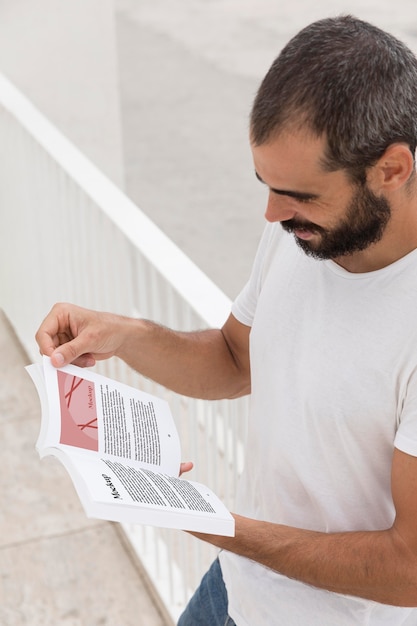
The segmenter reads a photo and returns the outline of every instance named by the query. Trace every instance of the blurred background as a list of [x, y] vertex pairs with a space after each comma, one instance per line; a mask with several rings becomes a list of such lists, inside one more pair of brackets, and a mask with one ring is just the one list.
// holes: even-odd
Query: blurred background
[[248, 115], [258, 83], [285, 42], [303, 26], [318, 18], [348, 12], [375, 23], [397, 35], [415, 49], [417, 45], [417, 3], [413, 0], [321, 0], [296, 0], [290, 4], [273, 0], [48, 0], [0, 0], [0, 70], [39, 107], [41, 111], [114, 181], [233, 299], [246, 280], [262, 227], [265, 192], [254, 178], [247, 137]]

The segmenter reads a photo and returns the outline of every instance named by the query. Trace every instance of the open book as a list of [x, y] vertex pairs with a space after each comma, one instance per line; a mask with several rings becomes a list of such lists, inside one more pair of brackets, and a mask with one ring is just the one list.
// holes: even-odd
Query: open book
[[145, 524], [229, 536], [234, 536], [234, 519], [223, 504], [212, 491], [205, 486], [179, 477], [181, 454], [178, 434], [168, 404], [163, 400], [91, 371], [74, 366], [67, 366], [60, 369], [53, 368], [48, 357], [43, 357], [43, 363], [31, 365], [26, 368], [36, 386], [41, 402], [42, 417], [40, 434], [36, 446], [40, 456], [54, 455], [61, 461], [70, 475], [87, 516], [119, 522]]

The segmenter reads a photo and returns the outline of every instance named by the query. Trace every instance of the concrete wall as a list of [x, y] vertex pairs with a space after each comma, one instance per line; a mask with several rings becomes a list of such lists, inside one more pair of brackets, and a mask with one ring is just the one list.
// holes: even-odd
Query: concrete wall
[[105, 173], [116, 183], [123, 186], [123, 166], [114, 21], [113, 0], [1, 0], [0, 5], [0, 70], [72, 141]]

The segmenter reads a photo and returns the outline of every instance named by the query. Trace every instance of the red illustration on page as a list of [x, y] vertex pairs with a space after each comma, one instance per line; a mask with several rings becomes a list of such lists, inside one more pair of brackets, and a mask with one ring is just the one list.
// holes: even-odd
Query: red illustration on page
[[60, 443], [86, 449], [98, 451], [98, 427], [94, 383], [88, 380], [61, 371], [57, 371], [61, 414], [61, 430]]

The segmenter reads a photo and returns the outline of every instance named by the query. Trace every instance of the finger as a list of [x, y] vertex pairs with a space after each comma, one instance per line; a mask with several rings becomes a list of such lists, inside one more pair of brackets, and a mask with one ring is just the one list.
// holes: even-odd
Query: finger
[[61, 344], [72, 339], [72, 337], [68, 336], [68, 324], [63, 319], [59, 305], [55, 305], [40, 326], [35, 336], [37, 342], [41, 353], [50, 356], [57, 347]]
[[182, 474], [192, 470], [194, 466], [193, 462], [184, 462], [180, 464], [180, 470], [179, 475], [181, 476]]
[[86, 351], [86, 347], [82, 336], [78, 336], [70, 341], [64, 343], [52, 351], [50, 355], [52, 364], [56, 367], [62, 367], [65, 365], [72, 363], [84, 367], [89, 367], [95, 364], [95, 359], [91, 353]]
[[57, 340], [57, 335], [52, 336], [46, 331], [41, 331], [40, 329], [36, 335], [36, 340], [38, 344], [40, 353], [47, 356], [51, 356], [59, 343], [58, 338]]
[[[85, 353], [72, 361], [70, 363], [77, 366], [80, 367], [92, 367], [96, 364], [96, 360], [93, 355], [89, 353]], [[61, 353], [59, 350], [51, 355], [51, 362], [54, 367], [59, 368], [63, 367], [69, 363], [65, 361], [65, 357]]]

